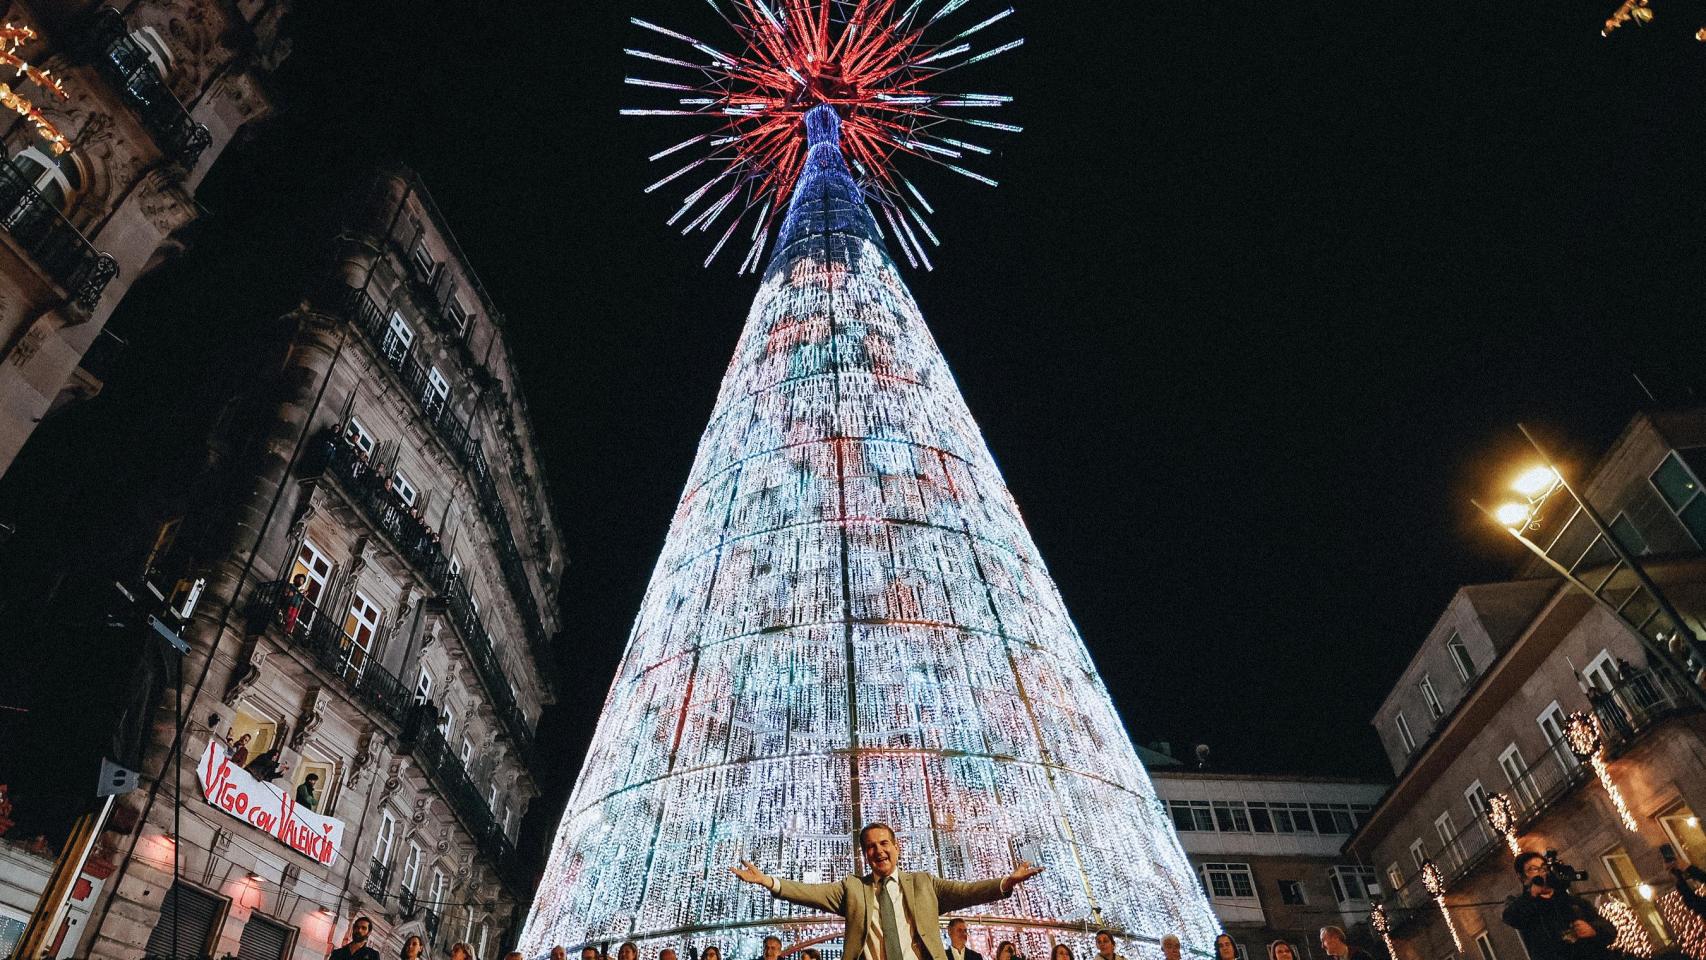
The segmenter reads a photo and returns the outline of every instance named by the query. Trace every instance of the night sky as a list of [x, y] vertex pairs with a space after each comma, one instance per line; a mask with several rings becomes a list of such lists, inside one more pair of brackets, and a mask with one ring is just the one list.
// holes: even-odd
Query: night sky
[[[1026, 47], [968, 71], [967, 88], [1017, 96], [1010, 118], [1028, 128], [977, 168], [1003, 181], [999, 190], [924, 170], [944, 245], [912, 287], [1136, 742], [1208, 743], [1221, 767], [1367, 776], [1388, 773], [1367, 719], [1458, 585], [1507, 576], [1519, 558], [1467, 503], [1494, 490], [1521, 451], [1516, 422], [1533, 424], [1573, 466], [1586, 463], [1646, 400], [1632, 374], [1673, 403], [1698, 381], [1706, 47], [1692, 40], [1698, 8], [1657, 0], [1654, 26], [1598, 36], [1613, 1], [1546, 3], [1089, 3], [1013, 0]], [[686, 121], [618, 118], [618, 107], [662, 105], [620, 81], [626, 72], [662, 76], [619, 53], [642, 38], [630, 14], [723, 40], [707, 7], [685, 0], [542, 5], [298, 4], [293, 54], [276, 79], [281, 113], [220, 162], [198, 198], [208, 209], [189, 254], [139, 284], [112, 324], [132, 345], [100, 398], [46, 422], [0, 489], [0, 516], [20, 523], [14, 554], [36, 541], [87, 542], [44, 534], [89, 503], [121, 500], [175, 406], [246, 321], [288, 309], [327, 232], [339, 188], [375, 163], [402, 159], [422, 174], [508, 321], [568, 546], [564, 702], [543, 721], [546, 789], [526, 829], [543, 842], [572, 783], [756, 283], [700, 264], [711, 241], [665, 228], [678, 193], [641, 194], [664, 171], [644, 157], [689, 135]], [[21, 761], [12, 775], [23, 825], [57, 826], [42, 798], [86, 793], [84, 769], [55, 784]], [[65, 695], [59, 677], [21, 680], [12, 700], [38, 706]]]

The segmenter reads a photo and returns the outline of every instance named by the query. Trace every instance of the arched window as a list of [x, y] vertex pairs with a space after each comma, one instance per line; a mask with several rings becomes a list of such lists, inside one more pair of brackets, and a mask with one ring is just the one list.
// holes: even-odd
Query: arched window
[[79, 163], [70, 152], [55, 158], [31, 146], [19, 152], [10, 161], [26, 181], [53, 207], [63, 213], [69, 211], [84, 187], [84, 177]]
[[168, 46], [159, 33], [152, 26], [144, 26], [132, 32], [129, 36], [141, 49], [160, 77], [164, 78], [170, 74], [173, 58]]

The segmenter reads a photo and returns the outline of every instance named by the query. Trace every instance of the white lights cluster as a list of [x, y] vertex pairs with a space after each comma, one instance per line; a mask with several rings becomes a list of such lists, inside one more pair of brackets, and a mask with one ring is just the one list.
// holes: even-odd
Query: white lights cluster
[[1023, 859], [1048, 868], [1010, 898], [972, 911], [974, 946], [1014, 939], [1022, 954], [1044, 956], [1052, 939], [1089, 953], [1091, 931], [1102, 925], [1151, 944], [1170, 932], [1206, 955], [1219, 927], [1103, 685], [917, 306], [879, 240], [837, 152], [816, 143], [703, 438], [521, 938], [523, 952], [633, 939], [646, 960], [666, 944], [682, 952], [717, 945], [725, 957], [757, 956], [761, 937], [774, 931], [790, 944], [840, 934], [839, 922], [775, 900], [732, 877], [727, 867], [746, 857], [774, 875], [824, 881], [858, 870], [852, 838], [861, 822], [888, 821], [903, 841], [903, 866], [964, 880], [1004, 875]]

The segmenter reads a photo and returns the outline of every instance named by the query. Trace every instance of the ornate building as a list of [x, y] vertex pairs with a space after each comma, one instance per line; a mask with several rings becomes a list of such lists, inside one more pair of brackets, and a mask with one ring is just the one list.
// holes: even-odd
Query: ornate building
[[[532, 771], [534, 732], [543, 707], [553, 700], [549, 663], [564, 557], [500, 315], [419, 181], [407, 171], [379, 175], [353, 203], [326, 270], [299, 308], [246, 338], [235, 363], [242, 387], [221, 409], [201, 463], [163, 508], [142, 566], [144, 585], [180, 609], [192, 583], [203, 587], [180, 635], [189, 643], [179, 690], [164, 677], [149, 697], [152, 724], [137, 732], [145, 787], [122, 798], [101, 849], [117, 867], [80, 946], [86, 954], [121, 958], [164, 953], [319, 958], [341, 941], [355, 915], [371, 916], [383, 955], [396, 955], [407, 935], [420, 934], [434, 956], [465, 940], [486, 960], [513, 934], [532, 886], [513, 847], [522, 817], [538, 790]], [[182, 752], [171, 751], [173, 720], [185, 724]], [[174, 821], [172, 763], [184, 789]]]
[[[227, 4], [182, 0], [128, 4], [124, 9], [85, 2], [8, 4], [3, 49], [9, 63], [3, 144], [7, 162], [0, 164], [0, 473], [4, 473], [41, 419], [60, 403], [99, 392], [101, 363], [120, 344], [101, 335], [110, 313], [134, 281], [182, 248], [183, 229], [197, 218], [196, 186], [243, 127], [272, 111], [263, 80], [289, 50], [277, 31], [287, 0], [243, 0]], [[40, 70], [14, 74], [17, 60]]]

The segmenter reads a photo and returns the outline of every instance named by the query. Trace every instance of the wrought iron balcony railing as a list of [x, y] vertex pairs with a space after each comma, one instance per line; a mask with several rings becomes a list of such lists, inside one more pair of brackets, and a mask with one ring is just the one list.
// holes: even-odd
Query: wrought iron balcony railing
[[493, 542], [506, 583], [516, 602], [531, 646], [543, 658], [548, 649], [542, 618], [489, 463], [478, 438], [471, 435], [472, 422], [458, 417], [430, 382], [430, 367], [415, 357], [415, 345], [404, 341], [391, 329], [389, 313], [362, 288], [345, 287], [335, 295], [346, 318], [359, 328], [401, 381], [408, 394], [414, 398], [424, 418], [463, 465], [470, 479], [475, 498], [495, 534]]
[[64, 288], [79, 307], [93, 310], [107, 284], [119, 274], [117, 259], [95, 249], [77, 228], [71, 224], [55, 204], [36, 190], [31, 180], [11, 162], [0, 162], [0, 225], [37, 263], [49, 275]]
[[427, 526], [408, 512], [395, 494], [385, 489], [383, 477], [362, 458], [360, 451], [330, 427], [320, 435], [323, 461], [322, 470], [335, 476], [346, 495], [375, 527], [383, 531], [402, 555], [434, 589], [463, 640], [493, 708], [525, 759], [530, 753], [534, 735], [514, 695], [513, 689], [496, 655], [494, 645], [468, 593], [466, 582], [450, 570], [449, 560]]
[[96, 63], [137, 115], [163, 153], [185, 171], [192, 170], [212, 141], [209, 127], [193, 120], [165, 82], [145, 48], [132, 36], [121, 13], [109, 6], [97, 12], [91, 31], [90, 41]]
[[388, 894], [387, 888], [391, 872], [390, 866], [375, 858], [370, 861], [370, 867], [367, 880], [364, 885], [364, 890], [380, 904], [384, 904], [387, 900]]
[[[1607, 753], [1613, 757], [1626, 751], [1661, 720], [1696, 710], [1679, 681], [1658, 670], [1640, 670], [1624, 675], [1610, 690], [1590, 694], [1590, 701], [1600, 725]], [[1514, 807], [1518, 833], [1539, 820], [1556, 802], [1593, 775], [1585, 764], [1578, 760], [1561, 737], [1549, 742], [1545, 751], [1523, 769], [1504, 792]], [[1505, 846], [1505, 838], [1492, 829], [1484, 816], [1473, 819], [1430, 854], [1450, 889]], [[1386, 891], [1385, 905], [1394, 930], [1435, 908], [1417, 869], [1395, 890]]]
[[439, 912], [429, 908], [424, 913], [423, 924], [426, 940], [429, 946], [436, 946], [441, 920], [441, 916]]
[[437, 727], [438, 717], [431, 707], [422, 705], [412, 710], [402, 735], [402, 745], [410, 751], [422, 769], [432, 778], [479, 849], [496, 867], [499, 878], [509, 882], [515, 877], [514, 848], [481, 793]]
[[285, 580], [261, 583], [250, 606], [250, 630], [260, 630], [269, 625], [277, 626], [287, 641], [303, 651], [318, 665], [332, 675], [353, 693], [373, 706], [379, 714], [400, 726], [405, 722], [413, 694], [399, 679], [371, 659], [369, 647], [345, 630], [343, 624], [305, 598], [293, 604]]
[[398, 903], [401, 916], [405, 918], [412, 918], [415, 914], [419, 905], [415, 892], [407, 886], [401, 886], [398, 891]]

